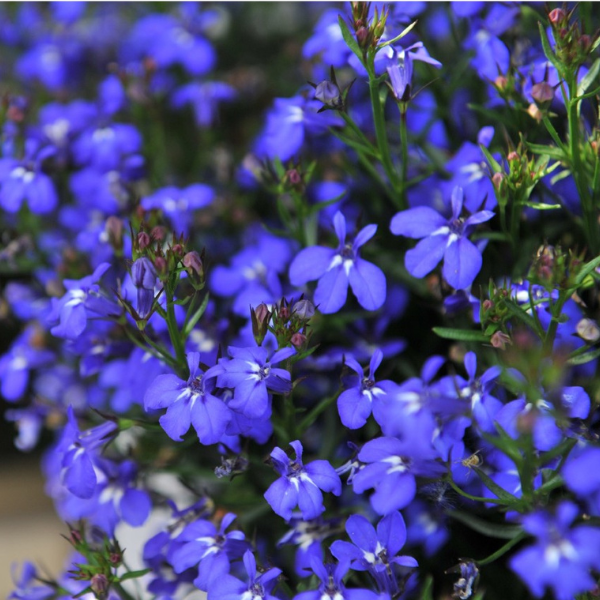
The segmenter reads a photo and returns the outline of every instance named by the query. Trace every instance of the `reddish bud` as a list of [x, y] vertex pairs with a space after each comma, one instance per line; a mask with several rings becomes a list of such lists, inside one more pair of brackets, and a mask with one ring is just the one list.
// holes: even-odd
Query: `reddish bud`
[[123, 245], [123, 222], [118, 217], [114, 216], [109, 216], [106, 222], [105, 227], [105, 231], [109, 242], [113, 248], [117, 249], [122, 249]]
[[512, 344], [510, 337], [506, 334], [500, 331], [496, 331], [491, 338], [491, 343], [494, 348], [499, 348], [505, 350], [507, 344]]
[[105, 574], [100, 573], [92, 576], [90, 586], [94, 594], [98, 596], [105, 596], [108, 590], [109, 586], [109, 581]]
[[166, 232], [164, 227], [162, 226], [155, 226], [152, 230], [150, 234], [152, 239], [156, 241], [160, 241], [164, 240], [166, 236]]
[[300, 184], [302, 182], [302, 178], [300, 174], [296, 168], [288, 170], [285, 176], [287, 180], [290, 184], [295, 186]]
[[356, 31], [356, 35], [357, 41], [360, 47], [363, 48], [367, 45], [369, 37], [369, 32], [367, 28], [365, 27], [361, 27]]
[[203, 268], [203, 263], [197, 251], [193, 251], [187, 253], [183, 258], [182, 262], [185, 267], [190, 275], [195, 274], [202, 277], [204, 273]]
[[519, 156], [517, 152], [513, 151], [512, 151], [508, 154], [507, 159], [509, 161], [518, 161], [520, 157]]
[[494, 305], [492, 301], [488, 299], [483, 302], [483, 308], [486, 312], [487, 311], [493, 308]]
[[504, 179], [504, 175], [503, 174], [498, 172], [499, 173], [495, 173], [492, 177], [492, 182], [496, 190], [498, 190]]
[[557, 25], [562, 24], [565, 20], [567, 15], [564, 10], [558, 8], [553, 10], [549, 13], [548, 17], [550, 21], [553, 25]]
[[552, 101], [554, 97], [554, 91], [553, 87], [546, 82], [541, 82], [536, 84], [532, 86], [531, 95], [535, 101], [541, 104], [548, 103]]
[[177, 243], [172, 246], [172, 250], [173, 254], [177, 255], [181, 255], [183, 252], [183, 248], [181, 244]]
[[151, 241], [150, 237], [147, 233], [142, 231], [138, 233], [137, 238], [138, 249], [142, 250], [146, 248], [150, 245]]
[[307, 339], [306, 335], [305, 335], [301, 333], [297, 332], [293, 334], [291, 338], [291, 343], [295, 346], [293, 347], [299, 348], [303, 346]]
[[282, 305], [278, 311], [278, 316], [282, 319], [287, 321], [290, 317], [290, 310], [288, 306]]
[[161, 256], [157, 256], [154, 260], [154, 265], [156, 270], [158, 274], [162, 274], [166, 273], [167, 267], [167, 262], [165, 258]]

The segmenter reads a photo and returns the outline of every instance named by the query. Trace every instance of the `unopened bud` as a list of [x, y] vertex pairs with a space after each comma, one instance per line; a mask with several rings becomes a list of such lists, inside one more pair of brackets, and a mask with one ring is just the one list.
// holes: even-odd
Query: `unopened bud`
[[505, 350], [507, 344], [512, 344], [511, 338], [506, 334], [500, 331], [498, 331], [492, 335], [491, 340], [491, 345], [495, 348], [499, 348]]
[[269, 322], [272, 314], [265, 303], [261, 303], [255, 309], [251, 308], [251, 318], [252, 330], [255, 340], [260, 347], [268, 331]]
[[494, 187], [497, 191], [500, 187], [504, 179], [504, 175], [502, 173], [496, 172], [492, 177], [492, 182], [494, 186]]
[[283, 305], [279, 308], [278, 312], [278, 316], [282, 319], [287, 321], [290, 317], [290, 310], [288, 306], [284, 305]]
[[584, 54], [588, 54], [592, 44], [592, 41], [590, 36], [586, 34], [582, 34], [579, 39], [580, 51]]
[[358, 44], [361, 48], [365, 48], [368, 43], [369, 37], [369, 32], [367, 28], [363, 26], [359, 28], [356, 32], [356, 36]]
[[594, 343], [600, 339], [600, 329], [596, 323], [590, 319], [584, 318], [579, 321], [576, 326], [576, 331], [579, 336], [585, 341], [590, 343]]
[[91, 591], [97, 596], [104, 597], [108, 591], [109, 585], [109, 581], [105, 574], [100, 573], [92, 576], [90, 583]]
[[310, 300], [302, 299], [295, 303], [292, 308], [292, 314], [305, 321], [311, 319], [315, 312], [315, 306]]
[[202, 261], [197, 251], [193, 251], [187, 253], [183, 258], [182, 262], [184, 266], [187, 270], [190, 275], [195, 274], [202, 277], [204, 273]]
[[156, 270], [158, 274], [162, 275], [166, 273], [167, 267], [167, 262], [165, 258], [161, 256], [157, 256], [154, 260], [154, 265]]
[[183, 252], [183, 248], [181, 244], [177, 243], [172, 246], [172, 250], [173, 254], [177, 255], [181, 255]]
[[492, 301], [488, 299], [486, 299], [483, 303], [483, 308], [486, 312], [487, 311], [493, 308], [494, 305]]
[[124, 229], [122, 220], [113, 215], [108, 217], [105, 226], [105, 231], [109, 242], [115, 250], [120, 250], [123, 246], [123, 229]]
[[300, 174], [297, 169], [291, 169], [286, 172], [285, 178], [291, 185], [295, 186], [299, 185], [302, 181], [302, 178]]
[[159, 225], [153, 228], [150, 234], [152, 239], [156, 241], [160, 241], [164, 240], [166, 236], [166, 232], [164, 227]]
[[306, 335], [305, 335], [301, 333], [297, 332], [292, 335], [291, 340], [292, 345], [294, 345], [294, 347], [299, 348], [303, 346], [307, 339]]
[[544, 104], [552, 101], [554, 97], [554, 91], [553, 87], [546, 82], [541, 82], [533, 85], [531, 91], [531, 95], [536, 102], [540, 104]]
[[339, 105], [340, 97], [340, 91], [336, 85], [332, 82], [327, 80], [324, 80], [315, 87], [315, 98], [327, 106], [333, 107]]
[[553, 10], [549, 13], [548, 17], [550, 21], [553, 25], [558, 25], [562, 23], [566, 20], [566, 14], [564, 10], [558, 8]]
[[140, 317], [145, 318], [150, 313], [154, 299], [154, 290], [157, 274], [154, 266], [151, 260], [146, 257], [141, 257], [134, 262], [131, 273], [133, 282], [137, 290], [137, 311]]
[[514, 161], [518, 161], [520, 157], [519, 156], [517, 152], [513, 151], [512, 151], [508, 154], [507, 159], [507, 160], [511, 162]]
[[142, 250], [146, 248], [150, 245], [151, 241], [151, 239], [148, 233], [141, 231], [143, 232], [139, 232], [137, 236], [137, 241], [138, 247], [141, 251]]
[[507, 87], [508, 81], [508, 79], [504, 76], [500, 75], [495, 79], [494, 84], [499, 90], [503, 90]]

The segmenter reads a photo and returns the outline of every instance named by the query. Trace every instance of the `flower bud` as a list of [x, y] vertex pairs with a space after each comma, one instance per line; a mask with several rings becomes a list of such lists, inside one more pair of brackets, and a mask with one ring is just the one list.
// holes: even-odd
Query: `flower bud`
[[293, 186], [296, 186], [302, 183], [302, 178], [300, 174], [297, 169], [294, 168], [287, 171], [285, 175], [285, 179]]
[[91, 589], [94, 594], [98, 597], [104, 597], [109, 589], [109, 581], [105, 574], [100, 573], [92, 576], [90, 584]]
[[151, 239], [148, 233], [142, 231], [138, 233], [137, 238], [137, 243], [139, 250], [143, 250], [149, 246], [151, 242]]
[[566, 12], [562, 9], [558, 8], [553, 10], [549, 13], [548, 17], [550, 21], [553, 26], [558, 26], [564, 23], [567, 17]]
[[600, 339], [600, 329], [596, 323], [590, 319], [584, 318], [579, 321], [576, 326], [576, 331], [579, 336], [584, 340], [589, 343], [594, 343]]
[[298, 301], [293, 305], [292, 310], [292, 314], [305, 321], [309, 320], [314, 315], [315, 311], [315, 307], [311, 300], [303, 299]]
[[507, 159], [507, 160], [511, 162], [514, 161], [518, 161], [520, 157], [516, 151], [512, 151], [508, 154]]
[[363, 49], [367, 47], [369, 40], [370, 35], [369, 31], [366, 27], [362, 26], [356, 32], [356, 36], [358, 44]]
[[498, 331], [492, 335], [491, 340], [491, 345], [495, 348], [499, 348], [505, 350], [507, 344], [512, 344], [511, 338], [506, 334], [500, 331]]
[[167, 262], [165, 258], [161, 256], [157, 256], [154, 260], [154, 265], [156, 270], [159, 275], [163, 275], [166, 273], [167, 269]]
[[159, 225], [157, 225], [152, 229], [150, 234], [152, 239], [156, 241], [162, 241], [164, 240], [166, 236], [166, 232], [164, 227]]
[[543, 119], [543, 115], [536, 103], [531, 103], [528, 107], [527, 112], [533, 119], [539, 122]]
[[108, 217], [105, 226], [105, 231], [111, 246], [116, 250], [122, 250], [123, 246], [123, 229], [124, 229], [122, 220], [113, 215]]
[[146, 257], [141, 257], [134, 262], [131, 273], [133, 282], [137, 290], [137, 311], [140, 317], [145, 318], [150, 313], [154, 299], [154, 290], [157, 276], [155, 268], [151, 260]]
[[497, 191], [500, 187], [504, 179], [504, 175], [502, 173], [496, 172], [492, 177], [492, 182], [494, 186], [494, 187]]
[[190, 275], [195, 274], [202, 278], [204, 274], [203, 265], [202, 260], [199, 255], [197, 251], [193, 251], [187, 253], [183, 258], [182, 262], [184, 266], [187, 270]]
[[325, 106], [334, 107], [340, 105], [340, 90], [332, 81], [324, 80], [315, 87], [315, 99], [320, 100]]
[[291, 340], [290, 340], [293, 346], [297, 348], [301, 348], [305, 343], [307, 339], [307, 336], [301, 333], [297, 332], [292, 335]]
[[268, 327], [272, 314], [269, 310], [268, 306], [264, 303], [260, 303], [255, 309], [251, 308], [251, 319], [253, 335], [258, 345], [261, 345], [268, 331]]
[[552, 101], [554, 97], [554, 89], [547, 82], [543, 81], [532, 86], [531, 93], [532, 97], [537, 103], [542, 104], [548, 103]]

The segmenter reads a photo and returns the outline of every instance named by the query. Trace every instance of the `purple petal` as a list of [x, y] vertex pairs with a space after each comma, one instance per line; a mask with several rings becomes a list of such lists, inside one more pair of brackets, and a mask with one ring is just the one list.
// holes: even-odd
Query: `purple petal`
[[333, 221], [335, 231], [339, 241], [342, 246], [345, 242], [346, 236], [346, 222], [345, 218], [341, 212], [337, 211], [334, 216]]
[[325, 510], [322, 493], [316, 485], [310, 482], [301, 479], [299, 483], [298, 500], [298, 504], [304, 520], [308, 520], [316, 518]]
[[310, 281], [318, 279], [322, 277], [329, 267], [336, 253], [334, 249], [317, 246], [313, 246], [303, 250], [295, 257], [290, 266], [289, 273], [290, 283], [294, 286], [300, 286]]
[[362, 246], [367, 242], [374, 236], [377, 231], [378, 226], [374, 224], [371, 224], [364, 227], [356, 236], [353, 243], [353, 249], [356, 250]]
[[406, 541], [406, 528], [404, 520], [400, 512], [394, 511], [382, 519], [377, 526], [377, 536], [379, 540], [387, 549], [388, 556], [393, 556], [397, 554], [399, 550], [403, 547]]
[[417, 207], [397, 213], [391, 220], [390, 229], [394, 235], [400, 235], [417, 239], [428, 236], [437, 230], [447, 225], [447, 220], [434, 209], [427, 207]]
[[336, 312], [342, 308], [346, 301], [348, 284], [348, 278], [343, 267], [340, 265], [329, 270], [320, 279], [315, 291], [314, 300], [320, 311], [324, 314], [331, 314]]
[[362, 427], [366, 424], [367, 420], [371, 413], [372, 409], [372, 405], [368, 395], [363, 393], [359, 388], [351, 388], [340, 395], [337, 401], [340, 418], [344, 426], [350, 429], [357, 429]]
[[298, 492], [293, 484], [286, 478], [286, 477], [282, 477], [273, 482], [264, 495], [265, 498], [276, 514], [282, 517], [287, 521], [291, 518], [293, 509], [298, 503]]
[[450, 285], [456, 289], [464, 289], [469, 287], [481, 269], [482, 261], [481, 255], [473, 243], [464, 237], [459, 239], [454, 243], [450, 244], [446, 250], [444, 258], [443, 277]]
[[230, 408], [239, 412], [250, 418], [259, 418], [266, 414], [269, 410], [269, 399], [266, 385], [264, 381], [252, 379], [246, 379], [236, 386], [233, 399], [229, 403]]
[[452, 215], [453, 220], [458, 219], [462, 210], [463, 202], [463, 189], [457, 185], [453, 190], [451, 196], [451, 204], [453, 216]]
[[321, 489], [326, 492], [330, 492], [337, 496], [341, 495], [341, 481], [339, 476], [333, 467], [325, 460], [316, 460], [304, 466], [305, 470], [313, 482]]
[[438, 265], [445, 253], [448, 237], [447, 233], [428, 237], [425, 238], [418, 243], [416, 247], [408, 251], [405, 256], [405, 265], [410, 274], [418, 278], [423, 277], [429, 273]]
[[92, 497], [94, 493], [97, 481], [92, 462], [87, 453], [80, 449], [76, 454], [75, 458], [70, 466], [66, 469], [63, 482], [70, 492], [79, 498], [88, 499]]
[[364, 551], [375, 552], [378, 540], [375, 530], [370, 522], [363, 515], [353, 515], [346, 521], [346, 530], [353, 543], [359, 548]]
[[145, 410], [151, 410], [165, 408], [169, 406], [175, 402], [181, 391], [185, 386], [184, 382], [176, 376], [171, 374], [165, 374], [156, 377], [147, 390], [144, 396], [144, 406]]
[[380, 365], [383, 359], [383, 352], [379, 348], [375, 349], [370, 362], [370, 368], [369, 375], [372, 380], [376, 371]]
[[348, 276], [349, 283], [360, 305], [367, 310], [376, 310], [382, 306], [385, 301], [386, 293], [386, 279], [381, 269], [373, 264], [358, 258], [354, 261], [354, 268], [350, 269]]
[[465, 220], [464, 225], [465, 229], [467, 227], [485, 222], [493, 218], [496, 214], [492, 211], [485, 210], [481, 211], [475, 213]]
[[207, 394], [203, 400], [199, 399], [194, 402], [191, 411], [191, 418], [192, 424], [198, 435], [200, 442], [205, 445], [217, 443], [221, 439], [224, 434], [228, 424], [231, 419], [231, 410], [225, 405], [223, 401], [211, 395]]
[[182, 436], [188, 431], [191, 423], [190, 406], [188, 402], [184, 401], [178, 401], [169, 406], [166, 413], [159, 420], [160, 424], [170, 438], [176, 441], [181, 441]]
[[121, 499], [119, 507], [123, 518], [127, 523], [135, 527], [140, 526], [146, 521], [152, 507], [151, 501], [148, 495], [145, 491], [132, 488], [128, 488]]
[[405, 508], [414, 499], [416, 492], [416, 482], [414, 476], [407, 473], [392, 473], [386, 477], [380, 482], [370, 500], [373, 509], [381, 515], [385, 515], [395, 510]]

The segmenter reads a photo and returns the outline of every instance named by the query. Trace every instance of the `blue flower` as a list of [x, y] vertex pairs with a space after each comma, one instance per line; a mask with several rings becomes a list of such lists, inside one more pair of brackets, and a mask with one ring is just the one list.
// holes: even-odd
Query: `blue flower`
[[481, 269], [482, 258], [478, 249], [467, 237], [476, 225], [492, 219], [495, 213], [486, 210], [477, 212], [465, 219], [460, 217], [463, 205], [463, 189], [456, 187], [452, 194], [452, 217], [448, 220], [430, 207], [418, 207], [399, 212], [392, 219], [390, 227], [392, 233], [418, 239], [423, 238], [415, 247], [407, 252], [405, 258], [405, 267], [415, 277], [422, 278], [435, 268], [442, 258], [444, 259], [443, 274], [445, 280], [455, 289], [464, 289], [470, 286]]
[[154, 290], [157, 279], [156, 271], [153, 262], [147, 257], [140, 257], [133, 263], [131, 271], [132, 280], [137, 290], [137, 312], [140, 317], [144, 318], [148, 316], [151, 311], [154, 300]]
[[414, 558], [406, 556], [396, 556], [406, 541], [406, 527], [401, 514], [397, 511], [393, 511], [379, 521], [376, 531], [372, 524], [362, 515], [353, 515], [346, 521], [346, 530], [353, 543], [340, 540], [334, 542], [331, 547], [332, 554], [340, 561], [347, 560], [351, 561], [351, 567], [355, 570], [363, 571], [367, 570], [373, 573], [378, 573], [388, 570], [391, 563], [397, 564], [405, 567], [417, 567], [418, 563]]
[[270, 410], [269, 391], [280, 394], [285, 394], [290, 392], [292, 388], [291, 377], [287, 370], [272, 367], [296, 353], [293, 348], [283, 348], [277, 352], [267, 361], [267, 350], [261, 347], [249, 348], [240, 348], [230, 347], [229, 352], [233, 360], [219, 362], [218, 383], [220, 387], [234, 388], [234, 397], [229, 403], [229, 407], [249, 418], [261, 418], [270, 416]]
[[53, 299], [52, 311], [48, 318], [49, 323], [59, 323], [51, 328], [51, 333], [56, 336], [73, 340], [79, 337], [86, 328], [88, 318], [120, 314], [117, 305], [100, 294], [100, 289], [97, 283], [105, 272], [111, 267], [108, 263], [101, 263], [92, 274], [79, 280], [64, 280], [63, 284], [67, 290], [66, 294], [59, 300]]
[[291, 520], [293, 508], [298, 506], [305, 520], [315, 519], [325, 510], [321, 490], [340, 496], [341, 492], [341, 480], [333, 467], [326, 460], [316, 460], [304, 466], [302, 459], [303, 448], [301, 442], [296, 440], [290, 443], [296, 454], [296, 459], [291, 461], [283, 450], [277, 446], [270, 455], [275, 468], [282, 476], [272, 484], [265, 493], [264, 497], [276, 513], [287, 521]]
[[167, 412], [158, 420], [168, 436], [177, 441], [181, 441], [181, 437], [193, 426], [201, 443], [207, 445], [217, 443], [224, 434], [231, 417], [231, 411], [222, 400], [212, 394], [215, 384], [215, 377], [221, 370], [220, 366], [213, 367], [204, 372], [199, 367], [200, 353], [190, 352], [187, 357], [189, 376], [186, 381], [173, 374], [158, 375], [144, 395], [144, 404], [146, 411], [167, 408]]
[[558, 505], [555, 516], [543, 511], [527, 515], [523, 519], [523, 528], [529, 533], [537, 537], [537, 543], [522, 550], [511, 558], [509, 565], [527, 585], [532, 593], [537, 597], [542, 597], [546, 587], [551, 587], [557, 600], [570, 600], [577, 595], [594, 588], [596, 583], [589, 573], [590, 568], [600, 569], [600, 532], [597, 528], [585, 525], [570, 527], [580, 511], [574, 503], [565, 501]]
[[235, 577], [227, 574], [212, 581], [208, 591], [208, 600], [279, 600], [271, 592], [276, 583], [276, 578], [280, 575], [281, 570], [277, 568], [272, 568], [262, 572], [257, 577], [256, 561], [251, 551], [247, 550], [243, 556], [243, 560], [249, 579], [248, 583], [243, 582]]
[[225, 83], [219, 82], [208, 82], [202, 83], [195, 82], [184, 85], [174, 92], [171, 99], [171, 103], [174, 107], [178, 108], [186, 104], [191, 104], [193, 109], [196, 122], [199, 127], [206, 128], [214, 124], [217, 120], [219, 104], [223, 102], [230, 102], [235, 99], [237, 94], [235, 89]]
[[243, 532], [235, 530], [226, 534], [226, 530], [237, 516], [233, 513], [229, 513], [224, 516], [218, 529], [209, 521], [201, 519], [187, 525], [181, 533], [174, 541], [173, 550], [169, 555], [169, 559], [173, 566], [176, 573], [182, 573], [189, 568], [199, 564], [199, 574], [194, 583], [200, 589], [206, 591], [214, 580], [218, 577], [229, 572], [230, 560], [241, 558], [246, 550], [250, 549], [250, 543], [246, 541]]
[[313, 572], [321, 581], [318, 589], [301, 592], [294, 597], [294, 600], [380, 600], [381, 596], [372, 591], [364, 589], [347, 589], [343, 582], [343, 579], [349, 569], [349, 561], [341, 561], [336, 565], [329, 563], [323, 564], [323, 562], [312, 555], [310, 565]]
[[358, 251], [377, 232], [377, 225], [371, 224], [360, 230], [352, 243], [346, 243], [346, 220], [339, 210], [334, 217], [334, 226], [339, 242], [338, 249], [316, 246], [303, 249], [291, 262], [289, 274], [292, 285], [299, 286], [315, 279], [319, 280], [315, 293], [314, 300], [323, 314], [336, 313], [346, 302], [348, 286], [349, 284], [360, 305], [367, 310], [376, 310], [383, 305], [386, 295], [386, 282], [384, 274], [377, 266], [360, 258]]
[[357, 361], [350, 357], [345, 358], [345, 364], [351, 368], [358, 376], [354, 386], [341, 393], [338, 399], [338, 409], [342, 423], [350, 429], [357, 429], [364, 426], [372, 410], [372, 405], [397, 387], [395, 383], [391, 381], [376, 382], [374, 378], [375, 372], [383, 360], [383, 352], [376, 348], [370, 362], [369, 375], [365, 376], [362, 368]]

